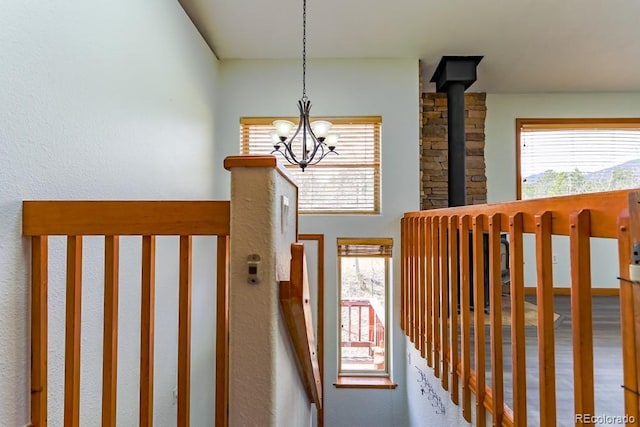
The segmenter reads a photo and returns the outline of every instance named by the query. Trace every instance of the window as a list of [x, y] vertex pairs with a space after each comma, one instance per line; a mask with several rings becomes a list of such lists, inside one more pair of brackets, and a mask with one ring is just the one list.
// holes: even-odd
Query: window
[[[326, 118], [333, 123], [332, 132], [338, 133], [340, 138], [336, 150], [339, 155], [329, 154], [319, 163], [302, 172], [298, 166], [290, 164], [277, 153], [276, 157], [285, 165], [299, 185], [299, 212], [309, 214], [380, 214], [380, 143], [381, 117], [358, 117], [356, 118]], [[241, 118], [241, 154], [270, 154], [273, 148], [269, 134], [274, 130], [271, 123], [278, 118]], [[295, 118], [286, 119], [297, 122]]]
[[339, 296], [340, 309], [339, 314], [339, 376], [389, 376], [389, 307], [388, 301], [391, 273], [392, 239], [387, 238], [377, 239], [348, 239], [340, 238], [338, 242]]
[[517, 149], [518, 199], [527, 199], [632, 188], [640, 186], [640, 119], [516, 119]]

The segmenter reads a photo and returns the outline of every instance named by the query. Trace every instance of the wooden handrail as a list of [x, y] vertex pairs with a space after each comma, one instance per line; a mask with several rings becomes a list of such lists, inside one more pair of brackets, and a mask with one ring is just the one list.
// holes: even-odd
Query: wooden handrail
[[118, 326], [118, 282], [119, 236], [142, 236], [140, 391], [140, 425], [153, 426], [155, 282], [155, 236], [171, 235], [180, 236], [179, 271], [179, 309], [178, 396], [177, 425], [188, 425], [190, 408], [191, 286], [192, 235], [218, 236], [217, 257], [218, 300], [216, 356], [216, 426], [227, 426], [228, 384], [228, 298], [229, 274], [229, 201], [24, 201], [23, 206], [23, 235], [32, 237], [32, 271], [31, 412], [31, 425], [42, 426], [47, 425], [48, 305], [48, 236], [67, 236], [64, 402], [64, 425], [78, 426], [80, 422], [80, 385], [82, 273], [82, 250], [83, 236], [104, 236], [105, 241], [103, 369], [102, 406], [102, 426], [115, 426], [116, 413]]
[[143, 236], [148, 235], [229, 235], [230, 201], [23, 201], [23, 236], [75, 235], [80, 236], [97, 235], [101, 236], [108, 235], [118, 236], [131, 235]]
[[[460, 395], [463, 417], [471, 422], [471, 392], [476, 396], [475, 416], [476, 426], [486, 426], [486, 412], [492, 413], [493, 425], [527, 426], [527, 404], [524, 319], [524, 260], [523, 237], [527, 233], [535, 238], [535, 264], [537, 281], [539, 396], [541, 425], [554, 427], [557, 422], [555, 357], [552, 240], [553, 235], [567, 236], [570, 242], [571, 298], [574, 369], [574, 397], [576, 413], [594, 414], [594, 382], [590, 237], [617, 239], [619, 247], [620, 276], [627, 277], [630, 254], [630, 240], [640, 242], [640, 190], [625, 190], [610, 192], [412, 212], [405, 213], [401, 223], [401, 328], [434, 369], [434, 374], [442, 379], [442, 389], [450, 389], [452, 402], [458, 404]], [[640, 325], [640, 289], [624, 281], [620, 290], [625, 387], [636, 391], [640, 382], [640, 341], [636, 342]], [[502, 324], [502, 281], [500, 251], [502, 232], [509, 235], [512, 382], [514, 409], [504, 404]], [[640, 405], [638, 397], [627, 391], [622, 392], [625, 399], [625, 413], [637, 420]], [[489, 299], [490, 352], [485, 347], [485, 324], [485, 298]], [[491, 385], [485, 384], [485, 356], [491, 367]], [[483, 283], [487, 276], [489, 281], [487, 294]], [[470, 353], [476, 358], [471, 370]]]
[[290, 281], [280, 281], [280, 301], [285, 320], [297, 358], [301, 376], [306, 391], [310, 401], [316, 404], [317, 408], [322, 408], [322, 386], [316, 350], [315, 336], [313, 328], [311, 308], [309, 300], [309, 289], [303, 243], [292, 243], [291, 248]]

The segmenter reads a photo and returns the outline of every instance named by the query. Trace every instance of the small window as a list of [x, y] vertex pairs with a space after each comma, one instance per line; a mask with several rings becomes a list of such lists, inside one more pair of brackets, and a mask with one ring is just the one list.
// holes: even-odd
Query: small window
[[340, 308], [339, 313], [339, 376], [389, 376], [389, 344], [389, 294], [391, 273], [392, 239], [342, 239], [338, 239], [339, 299]]
[[[329, 154], [319, 163], [302, 172], [298, 166], [290, 164], [278, 154], [274, 154], [290, 172], [299, 186], [299, 212], [305, 214], [380, 214], [380, 149], [381, 117], [357, 117], [351, 118], [341, 117], [339, 118], [325, 118], [333, 123], [331, 131], [339, 135], [337, 149], [338, 155]], [[241, 133], [241, 154], [270, 154], [273, 150], [270, 134], [274, 129], [271, 123], [279, 118], [242, 118], [240, 123]], [[294, 122], [298, 119], [283, 118]]]
[[516, 119], [517, 133], [518, 199], [527, 199], [617, 190], [640, 187], [640, 119]]

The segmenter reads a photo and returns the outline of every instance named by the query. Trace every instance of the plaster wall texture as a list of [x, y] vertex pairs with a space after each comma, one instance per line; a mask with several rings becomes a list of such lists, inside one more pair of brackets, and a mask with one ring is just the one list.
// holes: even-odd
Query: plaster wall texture
[[[300, 215], [300, 233], [322, 233], [325, 238], [325, 353], [324, 368], [325, 426], [403, 426], [408, 424], [405, 373], [405, 343], [399, 327], [399, 223], [405, 211], [419, 210], [419, 93], [417, 59], [313, 59], [307, 63], [307, 92], [313, 104], [312, 116], [349, 116], [382, 115], [382, 213], [378, 215]], [[396, 390], [371, 390], [337, 389], [332, 385], [337, 377], [337, 268], [336, 241], [337, 237], [393, 237], [394, 241], [393, 289], [391, 293], [392, 321], [392, 362], [393, 380], [399, 384]], [[301, 94], [301, 63], [295, 60], [226, 60], [220, 63], [220, 89], [216, 152], [216, 158], [239, 154], [239, 121], [240, 117], [287, 116], [296, 115], [296, 102]], [[215, 182], [217, 198], [228, 198], [228, 177], [218, 172]]]
[[[516, 137], [515, 118], [557, 118], [640, 117], [640, 93], [559, 93], [557, 94], [487, 94], [486, 143], [485, 154], [488, 194], [488, 203], [516, 200]], [[615, 288], [619, 287], [617, 279], [618, 271], [617, 245], [614, 239], [592, 239], [591, 251], [592, 279], [592, 286], [600, 288]], [[564, 237], [553, 237], [553, 251], [557, 258], [557, 263], [553, 265], [554, 287], [570, 287], [569, 240]], [[525, 238], [525, 286], [535, 286], [536, 281], [535, 264], [535, 242], [533, 238]]]
[[[177, 2], [170, 0], [37, 2], [30, 0], [0, 2], [0, 100], [0, 292], [0, 426], [23, 426], [29, 422], [30, 298], [29, 274], [30, 242], [21, 237], [21, 201], [31, 199], [208, 199], [213, 197], [213, 170], [220, 162], [213, 153], [217, 61]], [[215, 285], [215, 267], [209, 260], [215, 256], [215, 239], [194, 238], [192, 405], [194, 426], [213, 424], [215, 333]], [[177, 238], [158, 238], [157, 266], [155, 426], [174, 425], [176, 407], [173, 403], [177, 354]], [[103, 238], [86, 238], [84, 246], [82, 330], [81, 426], [99, 425], [102, 352]], [[138, 411], [140, 295], [140, 238], [121, 239], [121, 262], [118, 419], [120, 425], [135, 425]], [[64, 348], [64, 238], [50, 239], [49, 296], [49, 425], [62, 425], [63, 352]]]
[[[231, 171], [231, 232], [233, 236], [231, 247], [229, 320], [230, 328], [230, 400], [229, 425], [258, 426], [309, 426], [311, 418], [311, 408], [298, 372], [297, 363], [280, 308], [279, 297], [279, 280], [289, 280], [290, 260], [290, 244], [296, 240], [296, 187], [280, 175], [279, 171], [273, 168], [252, 168], [238, 167]], [[258, 271], [259, 283], [253, 284], [248, 282], [247, 257], [254, 254], [261, 256]], [[282, 208], [283, 196], [290, 203], [287, 211]]]

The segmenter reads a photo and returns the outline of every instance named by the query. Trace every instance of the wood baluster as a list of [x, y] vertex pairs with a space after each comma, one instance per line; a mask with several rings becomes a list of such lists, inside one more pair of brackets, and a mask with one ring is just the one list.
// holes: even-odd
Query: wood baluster
[[484, 308], [484, 256], [483, 247], [484, 221], [485, 215], [478, 215], [473, 218], [473, 236], [472, 240], [473, 248], [473, 278], [474, 300], [474, 347], [476, 382], [476, 426], [483, 427], [486, 425], [486, 410], [484, 403], [486, 391], [485, 372], [485, 332], [484, 323], [485, 319]]
[[458, 374], [459, 356], [459, 325], [458, 318], [459, 296], [459, 266], [458, 217], [454, 215], [449, 218], [448, 230], [449, 234], [449, 260], [450, 282], [450, 298], [449, 303], [450, 311], [450, 331], [451, 375], [451, 398], [453, 403], [459, 405], [459, 378]]
[[191, 356], [191, 320], [192, 280], [192, 236], [180, 236], [179, 273], [179, 309], [178, 322], [179, 326], [178, 337], [178, 370], [177, 391], [178, 395], [177, 420], [179, 426], [190, 426], [190, 398]]
[[592, 299], [591, 291], [590, 242], [590, 210], [581, 210], [570, 214], [570, 247], [571, 279], [571, 310], [574, 366], [574, 398], [576, 414], [595, 414], [593, 346]]
[[48, 236], [33, 236], [31, 240], [31, 370], [31, 424], [35, 426], [45, 426], [47, 422], [47, 375], [48, 331]]
[[67, 243], [66, 313], [65, 328], [66, 328], [65, 345], [65, 385], [64, 408], [64, 421], [65, 427], [79, 427], [80, 397], [80, 362], [81, 330], [81, 298], [82, 276], [82, 236], [68, 236]]
[[522, 213], [517, 213], [509, 217], [509, 229], [510, 237], [509, 242], [511, 317], [512, 365], [512, 377], [514, 425], [527, 427], [526, 372], [526, 346], [524, 304], [524, 268], [523, 237], [524, 217]]
[[432, 228], [431, 243], [432, 247], [433, 293], [433, 298], [432, 307], [433, 311], [432, 318], [433, 316], [434, 367], [434, 373], [436, 377], [440, 377], [441, 358], [440, 329], [440, 291], [441, 285], [440, 281], [439, 240], [439, 226], [440, 218], [435, 216], [432, 220]]
[[102, 426], [109, 426], [114, 427], [116, 423], [117, 381], [118, 330], [119, 268], [119, 236], [105, 236], [104, 307], [103, 359], [102, 415]]
[[155, 236], [143, 236], [142, 241], [142, 276], [141, 309], [141, 326], [140, 393], [140, 426], [149, 427], [153, 426], [153, 397], [154, 363], [154, 328], [155, 306]]
[[217, 236], [217, 280], [216, 323], [216, 399], [215, 422], [216, 427], [228, 427], [229, 383], [229, 261], [229, 235]]
[[557, 422], [556, 415], [556, 395], [554, 325], [553, 277], [552, 258], [552, 212], [546, 211], [535, 216], [536, 234], [536, 261], [537, 283], [538, 344], [539, 362], [540, 421], [543, 426], [555, 427]]
[[425, 339], [425, 325], [426, 321], [425, 314], [425, 270], [426, 266], [425, 251], [425, 247], [426, 243], [425, 238], [425, 217], [418, 217], [418, 247], [419, 251], [418, 276], [418, 328], [419, 342], [418, 349], [422, 357], [424, 358], [426, 354]]
[[[623, 374], [625, 414], [637, 420], [639, 416], [638, 396], [633, 391], [638, 389], [637, 373], [638, 369], [636, 362], [634, 307], [634, 285], [626, 280], [620, 280], [620, 294], [621, 328], [623, 361]], [[618, 217], [618, 252], [620, 277], [629, 279], [629, 267], [631, 260], [630, 223], [628, 210], [626, 210]]]
[[425, 316], [426, 322], [425, 326], [426, 332], [426, 353], [427, 365], [431, 367], [433, 366], [433, 340], [434, 340], [432, 327], [433, 323], [433, 256], [430, 242], [433, 240], [432, 227], [432, 217], [427, 217], [425, 224], [425, 253], [426, 251], [425, 260], [426, 260], [424, 273], [425, 277]]
[[449, 257], [447, 251], [447, 235], [448, 217], [440, 217], [439, 230], [440, 275], [441, 291], [440, 305], [441, 319], [440, 323], [441, 329], [441, 352], [442, 366], [441, 383], [444, 390], [448, 390], [449, 386], [449, 360], [450, 356], [449, 351], [449, 278], [448, 263]]
[[470, 218], [467, 214], [460, 218], [459, 248], [460, 246], [460, 289], [461, 299], [460, 310], [462, 338], [461, 343], [462, 367], [461, 371], [462, 379], [463, 418], [470, 423], [472, 419], [471, 408], [471, 388], [470, 384], [471, 368], [471, 363], [470, 359], [471, 351], [471, 324], [470, 301], [470, 287], [472, 283], [470, 275], [470, 248], [469, 244]]
[[400, 326], [405, 335], [407, 334], [406, 321], [406, 281], [407, 268], [406, 251], [405, 247], [407, 243], [406, 222], [406, 218], [402, 217], [401, 220], [401, 237], [400, 252], [401, 250], [400, 259], [401, 259], [400, 266]]
[[502, 316], [501, 243], [501, 214], [494, 214], [489, 217], [489, 281], [490, 291], [489, 295], [490, 301], [491, 359], [492, 409], [492, 415], [493, 425], [497, 427], [502, 426], [504, 406], [503, 359]]

